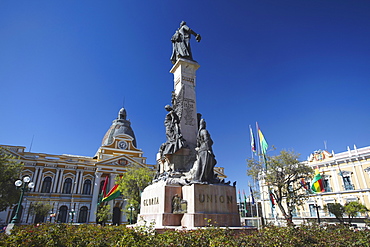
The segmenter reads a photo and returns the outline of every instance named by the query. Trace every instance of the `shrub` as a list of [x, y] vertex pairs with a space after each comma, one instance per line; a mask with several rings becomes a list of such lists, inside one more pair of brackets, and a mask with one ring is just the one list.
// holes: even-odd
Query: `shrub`
[[370, 230], [355, 231], [344, 225], [332, 225], [320, 226], [316, 224], [309, 224], [296, 227], [286, 227], [268, 226], [258, 231], [240, 230], [232, 230], [225, 228], [211, 227], [194, 230], [167, 230], [160, 233], [154, 231], [153, 225], [134, 228], [127, 228], [124, 226], [108, 226], [104, 227], [93, 225], [44, 224], [37, 226], [29, 225], [15, 227], [11, 235], [0, 234], [0, 246], [66, 246], [70, 247], [75, 246], [128, 246], [132, 247], [139, 246], [183, 246], [187, 247], [200, 246], [310, 246], [370, 246]]

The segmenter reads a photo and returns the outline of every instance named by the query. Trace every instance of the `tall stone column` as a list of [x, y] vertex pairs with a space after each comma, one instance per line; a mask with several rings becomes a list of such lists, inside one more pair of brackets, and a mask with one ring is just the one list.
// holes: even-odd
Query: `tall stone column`
[[103, 173], [101, 172], [96, 172], [95, 175], [94, 186], [93, 191], [93, 195], [91, 204], [90, 217], [89, 222], [95, 222], [96, 216], [95, 214], [97, 209], [97, 203], [99, 194], [99, 190], [101, 177]]
[[40, 167], [39, 170], [37, 177], [37, 183], [35, 180], [36, 187], [35, 191], [38, 192], [42, 191], [41, 190], [41, 187], [43, 182], [43, 178], [42, 174], [44, 167]]
[[188, 60], [179, 58], [170, 71], [174, 76], [174, 91], [173, 106], [180, 119], [180, 125], [182, 134], [187, 143], [192, 150], [196, 145], [196, 141], [198, 129], [197, 117], [196, 100], [196, 94], [195, 90], [196, 82], [196, 71], [200, 66], [199, 64], [193, 61]]
[[58, 180], [58, 176], [60, 173], [60, 168], [57, 168], [55, 174], [54, 178], [53, 179], [52, 185], [53, 185], [52, 191], [53, 193], [57, 193], [57, 186]]
[[57, 193], [62, 193], [62, 190], [64, 185], [63, 176], [64, 172], [63, 168], [60, 172], [59, 179], [58, 177]]

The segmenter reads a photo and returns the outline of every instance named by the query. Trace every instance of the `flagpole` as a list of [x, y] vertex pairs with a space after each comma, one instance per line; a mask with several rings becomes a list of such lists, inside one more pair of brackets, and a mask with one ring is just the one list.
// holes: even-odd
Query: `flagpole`
[[[267, 163], [266, 152], [267, 150], [262, 151], [262, 147], [264, 149], [262, 146], [260, 135], [260, 133], [263, 138], [263, 142], [264, 141], [267, 147], [266, 146], [266, 150], [268, 146], [266, 140], [263, 135], [263, 134], [260, 129], [257, 122], [256, 123], [259, 140], [260, 148], [260, 152], [262, 152], [263, 160], [265, 165], [265, 169], [266, 175], [267, 177], [267, 169], [268, 165]], [[269, 185], [267, 185], [268, 193], [268, 195], [270, 203], [271, 214], [272, 218], [275, 218], [274, 213], [274, 207], [272, 202], [270, 198], [271, 190]], [[266, 183], [266, 180], [265, 181]]]
[[240, 206], [242, 206], [241, 202], [242, 204], [241, 199], [240, 189], [238, 190], [239, 202], [239, 208], [238, 206], [239, 214], [242, 218], [243, 216], [241, 209], [242, 207]]
[[[254, 216], [253, 203], [252, 205], [253, 199], [252, 200], [253, 196], [251, 193], [250, 198], [251, 212], [251, 217], [255, 217]], [[250, 188], [250, 192], [251, 190], [251, 188], [250, 183], [248, 183]]]
[[[261, 217], [259, 215], [259, 209], [258, 200], [256, 204], [256, 209], [257, 217]], [[253, 187], [256, 187], [255, 179], [253, 179]]]
[[[262, 187], [262, 214], [263, 212], [262, 218], [264, 218], [264, 224], [267, 224], [266, 210], [265, 205], [264, 190], [265, 185], [259, 179], [260, 187]], [[261, 153], [260, 148], [260, 142], [258, 130], [259, 130], [257, 121], [256, 123], [257, 135], [257, 153], [259, 160], [259, 162], [261, 162], [261, 158], [260, 153]], [[264, 180], [265, 182], [265, 177]], [[264, 171], [263, 172], [264, 174]]]

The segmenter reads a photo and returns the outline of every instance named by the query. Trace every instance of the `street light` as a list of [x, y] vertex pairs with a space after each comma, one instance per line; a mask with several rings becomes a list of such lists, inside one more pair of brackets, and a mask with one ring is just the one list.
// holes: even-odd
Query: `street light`
[[132, 218], [132, 211], [136, 209], [132, 206], [132, 203], [129, 208], [130, 210], [130, 225], [133, 223]]
[[73, 224], [74, 217], [75, 213], [74, 209], [71, 209], [70, 213], [69, 211], [70, 219], [71, 224]]
[[321, 208], [318, 204], [317, 206], [317, 202], [315, 200], [315, 205], [312, 207], [316, 208], [317, 216], [318, 224], [320, 224], [321, 223], [319, 213], [319, 209]]
[[35, 185], [28, 176], [26, 176], [23, 178], [23, 182], [22, 180], [17, 180], [15, 183], [16, 186], [21, 189], [21, 193], [19, 201], [17, 207], [15, 215], [12, 220], [11, 223], [13, 224], [18, 223], [20, 217], [19, 216], [19, 210], [21, 206], [23, 199], [24, 193], [28, 191], [28, 189], [33, 189]]

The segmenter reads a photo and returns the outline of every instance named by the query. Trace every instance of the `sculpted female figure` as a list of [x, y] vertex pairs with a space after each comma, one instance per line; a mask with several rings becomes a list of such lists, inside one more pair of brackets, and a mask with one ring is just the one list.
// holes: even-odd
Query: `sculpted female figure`
[[197, 145], [196, 149], [197, 153], [197, 159], [194, 165], [193, 178], [194, 182], [211, 183], [215, 182], [215, 177], [213, 169], [217, 162], [213, 153], [212, 147], [213, 143], [209, 133], [206, 129], [206, 123], [204, 119], [201, 119], [197, 139]]

